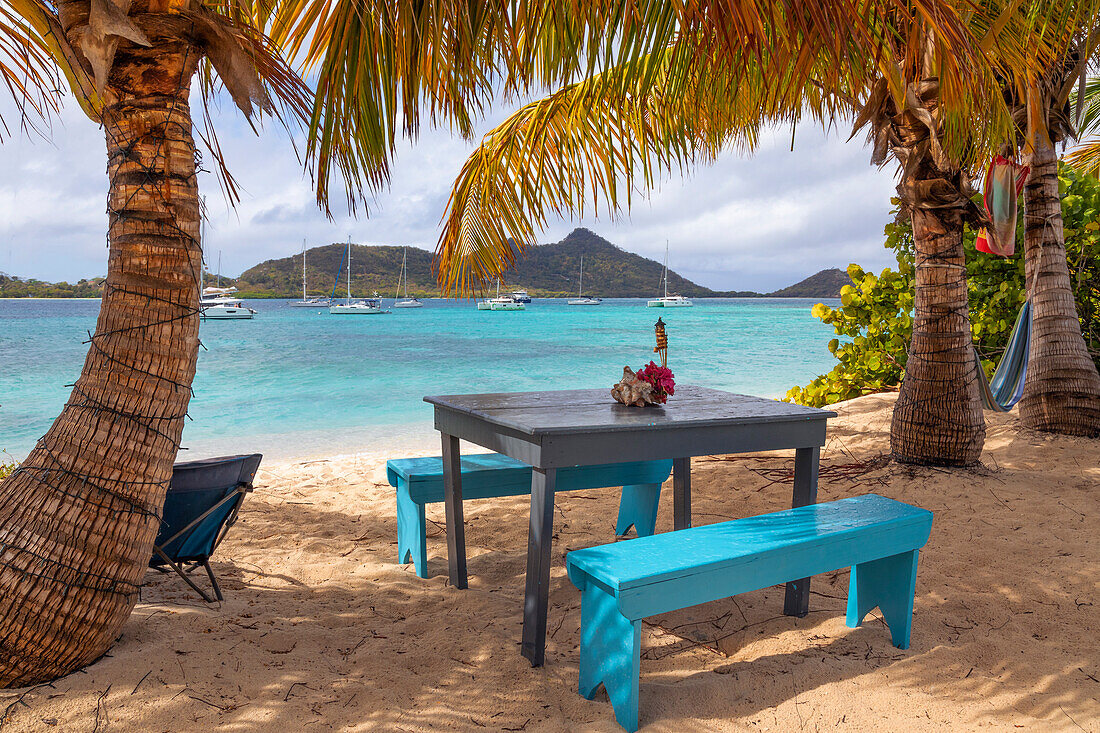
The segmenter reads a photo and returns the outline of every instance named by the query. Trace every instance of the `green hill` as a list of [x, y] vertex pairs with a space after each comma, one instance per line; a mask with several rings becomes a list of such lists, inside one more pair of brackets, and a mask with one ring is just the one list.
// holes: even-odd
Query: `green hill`
[[[392, 297], [401, 267], [403, 248], [396, 246], [369, 246], [352, 244], [352, 291], [354, 296], [363, 297], [371, 295], [374, 291]], [[230, 282], [238, 287], [243, 295], [250, 296], [290, 298], [301, 296], [302, 271], [302, 254], [289, 257], [265, 261], [245, 271], [235, 281], [223, 277], [223, 282]], [[306, 250], [306, 282], [309, 295], [328, 294], [332, 292], [338, 271], [340, 275], [338, 294], [346, 292], [346, 273], [344, 269], [347, 243], [335, 243]], [[439, 295], [432, 268], [433, 253], [413, 247], [408, 247], [408, 277], [410, 294], [421, 296]]]
[[845, 271], [837, 268], [831, 268], [819, 272], [795, 284], [768, 294], [771, 297], [812, 298], [839, 298], [841, 287], [852, 283]]
[[[517, 260], [514, 270], [508, 274], [508, 282], [548, 295], [576, 295], [577, 281], [582, 254], [584, 259], [584, 288], [587, 293], [604, 297], [652, 297], [657, 293], [663, 270], [663, 264], [623, 250], [585, 228], [577, 228], [560, 242], [531, 247]], [[715, 291], [696, 284], [669, 270], [669, 292], [692, 297], [715, 296]]]
[[[514, 269], [507, 273], [501, 289], [526, 288], [531, 295], [545, 297], [575, 294], [581, 256], [584, 256], [585, 292], [606, 297], [646, 297], [656, 294], [663, 268], [662, 264], [621, 249], [586, 229], [578, 228], [560, 242], [529, 247], [518, 259]], [[393, 295], [401, 265], [403, 248], [394, 246], [369, 246], [352, 244], [352, 293], [360, 298], [376, 291], [383, 295]], [[244, 272], [234, 283], [244, 294], [275, 297], [295, 297], [301, 294], [301, 254], [290, 257], [266, 261]], [[346, 255], [346, 243], [336, 243], [307, 250], [306, 256], [307, 290], [312, 294], [331, 293], [336, 276]], [[436, 296], [440, 295], [432, 267], [433, 253], [413, 247], [408, 247], [408, 276], [410, 293], [419, 296]], [[669, 291], [692, 297], [712, 296], [719, 294], [669, 271]], [[344, 292], [346, 274], [342, 274], [336, 294]]]

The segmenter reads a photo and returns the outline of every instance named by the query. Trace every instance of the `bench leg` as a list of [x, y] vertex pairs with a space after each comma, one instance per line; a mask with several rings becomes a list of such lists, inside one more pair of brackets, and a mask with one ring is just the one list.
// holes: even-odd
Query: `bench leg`
[[620, 536], [626, 534], [630, 527], [634, 526], [638, 537], [654, 535], [661, 487], [660, 483], [623, 486], [615, 534]]
[[413, 501], [409, 494], [407, 482], [400, 481], [397, 490], [398, 550], [398, 564], [413, 562], [417, 576], [426, 579], [426, 521], [424, 505]]
[[865, 616], [875, 607], [879, 607], [890, 630], [893, 643], [898, 648], [905, 649], [909, 648], [915, 589], [915, 582], [919, 551], [915, 550], [853, 566], [850, 574], [846, 623], [851, 629], [860, 626]]
[[581, 642], [578, 691], [585, 698], [591, 700], [602, 683], [614, 709], [616, 719], [625, 730], [633, 732], [638, 729], [638, 710], [641, 636], [641, 620], [628, 620], [619, 611], [615, 598], [590, 581], [582, 594]]

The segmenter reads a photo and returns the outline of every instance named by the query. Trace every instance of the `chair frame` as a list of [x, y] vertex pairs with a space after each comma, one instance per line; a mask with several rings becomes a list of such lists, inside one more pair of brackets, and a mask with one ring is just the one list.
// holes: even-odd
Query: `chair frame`
[[[252, 483], [240, 483], [233, 491], [158, 546], [154, 544], [153, 551], [177, 574], [208, 603], [213, 603], [216, 598], [212, 598], [189, 577], [189, 573], [201, 566], [205, 568], [215, 594], [217, 601], [224, 601], [222, 591], [209, 562], [209, 554], [204, 560], [198, 561], [183, 560], [178, 563], [172, 560], [163, 549], [203, 521], [212, 513], [231, 500], [236, 502], [214, 541], [211, 553], [219, 546], [228, 531], [236, 521], [245, 495], [253, 491]], [[152, 566], [158, 571], [166, 574], [170, 572], [162, 566]], [[189, 562], [191, 567], [185, 567]]]

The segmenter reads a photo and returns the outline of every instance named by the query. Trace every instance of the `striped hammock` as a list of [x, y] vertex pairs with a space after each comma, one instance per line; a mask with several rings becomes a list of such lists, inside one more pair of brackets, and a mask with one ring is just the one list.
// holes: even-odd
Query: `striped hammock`
[[1029, 301], [1025, 301], [1015, 323], [1006, 349], [992, 379], [987, 382], [978, 351], [974, 349], [974, 354], [982, 399], [986, 409], [1004, 413], [1011, 410], [1022, 397], [1027, 368], [1031, 333], [1031, 307]]

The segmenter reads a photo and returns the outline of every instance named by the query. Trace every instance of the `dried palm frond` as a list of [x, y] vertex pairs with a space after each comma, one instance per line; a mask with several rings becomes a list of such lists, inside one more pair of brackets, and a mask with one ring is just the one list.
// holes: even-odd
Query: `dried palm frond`
[[[62, 96], [58, 67], [54, 61], [57, 44], [49, 42], [56, 27], [56, 18], [34, 0], [14, 0], [14, 4], [0, 0], [0, 85], [9, 91], [20, 113], [19, 128], [43, 133], [40, 123], [47, 123], [60, 108]], [[0, 114], [0, 141], [12, 132], [6, 120]]]

